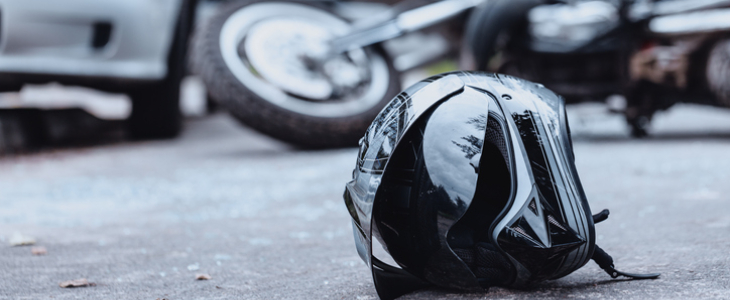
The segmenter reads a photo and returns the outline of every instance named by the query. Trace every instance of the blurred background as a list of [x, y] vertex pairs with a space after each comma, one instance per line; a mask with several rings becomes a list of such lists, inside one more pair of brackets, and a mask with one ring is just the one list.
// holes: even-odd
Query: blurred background
[[[375, 298], [369, 274], [356, 255], [341, 194], [356, 159], [358, 141], [383, 106], [404, 89], [432, 75], [459, 70], [498, 72], [541, 83], [565, 98], [580, 172], [594, 210], [611, 207], [615, 224], [598, 237], [621, 258], [626, 266], [666, 273], [662, 281], [627, 285], [602, 283], [600, 272], [582, 271], [539, 289], [550, 297], [564, 298], [590, 291], [609, 295], [631, 287], [625, 298], [723, 298], [730, 287], [729, 229], [728, 177], [730, 137], [730, 0], [412, 0], [394, 1], [116, 0], [0, 0], [0, 241], [16, 247], [0, 246], [0, 266], [14, 272], [0, 275], [0, 298], [82, 297], [151, 298], [231, 297], [320, 299], [331, 296], [362, 299]], [[59, 290], [58, 282], [86, 277], [100, 284], [87, 290]], [[501, 290], [495, 298], [531, 298], [530, 292]], [[190, 283], [199, 271], [213, 276], [211, 282]], [[419, 296], [450, 297], [448, 293], [430, 291]], [[23, 245], [44, 248], [31, 253]], [[701, 253], [687, 262], [687, 253]]]
[[5, 13], [0, 61], [0, 125], [0, 153], [19, 153], [50, 147], [178, 137], [186, 120], [225, 112], [255, 130], [298, 147], [325, 148], [354, 146], [377, 112], [401, 90], [428, 76], [455, 70], [478, 70], [508, 74], [545, 84], [573, 104], [605, 105], [606, 118], [623, 118], [632, 137], [646, 137], [652, 132], [652, 117], [681, 103], [691, 103], [724, 108], [730, 105], [730, 88], [728, 82], [728, 10], [726, 1], [544, 1], [540, 0], [496, 1], [312, 1], [263, 3], [255, 1], [173, 0], [96, 3], [82, 0], [48, 4], [41, 0], [1, 2]]

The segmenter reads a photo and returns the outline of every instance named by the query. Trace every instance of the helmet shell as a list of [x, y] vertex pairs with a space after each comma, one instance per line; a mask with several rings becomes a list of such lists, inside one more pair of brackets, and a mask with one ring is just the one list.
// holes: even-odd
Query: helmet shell
[[371, 269], [380, 298], [393, 298], [416, 289], [431, 285], [477, 292], [491, 285], [519, 286], [564, 276], [583, 266], [593, 256], [594, 230], [590, 210], [576, 171], [563, 99], [541, 85], [509, 76], [474, 72], [454, 72], [431, 77], [407, 89], [390, 102], [377, 117], [361, 140], [357, 163], [352, 180], [347, 183], [344, 198], [353, 220], [353, 227], [358, 253]]

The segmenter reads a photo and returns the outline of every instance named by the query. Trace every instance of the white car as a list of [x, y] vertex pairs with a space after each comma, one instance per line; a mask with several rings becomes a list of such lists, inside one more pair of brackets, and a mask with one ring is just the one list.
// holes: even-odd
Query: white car
[[16, 90], [26, 83], [59, 82], [63, 84], [87, 86], [105, 91], [128, 94], [132, 100], [132, 113], [128, 120], [130, 132], [133, 136], [141, 138], [158, 138], [175, 136], [181, 129], [181, 119], [179, 105], [180, 83], [185, 73], [185, 61], [188, 40], [195, 14], [196, 0], [0, 0], [0, 88], [5, 91]]

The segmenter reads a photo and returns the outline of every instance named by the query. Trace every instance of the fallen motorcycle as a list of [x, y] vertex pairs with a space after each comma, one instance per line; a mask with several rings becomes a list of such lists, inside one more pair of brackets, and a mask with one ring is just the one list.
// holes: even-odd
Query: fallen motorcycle
[[[240, 121], [271, 136], [306, 147], [327, 147], [354, 146], [382, 107], [400, 91], [400, 73], [404, 68], [395, 68], [393, 58], [382, 48], [382, 42], [433, 26], [460, 15], [479, 4], [482, 0], [438, 1], [408, 1], [379, 10], [371, 8], [376, 4], [333, 1], [231, 1], [223, 5], [194, 36], [192, 67], [205, 81], [211, 97], [225, 107]], [[363, 18], [350, 17], [356, 14], [367, 16]], [[415, 60], [426, 63], [430, 58]], [[409, 67], [418, 66], [411, 62]]]
[[488, 0], [474, 10], [468, 22], [463, 48], [462, 65], [466, 68], [510, 74], [543, 84], [565, 97], [567, 102], [602, 101], [612, 95], [623, 96], [613, 99], [624, 99], [623, 113], [635, 137], [647, 136], [650, 121], [655, 112], [666, 109], [679, 102], [691, 102], [730, 108], [730, 0], [667, 0], [661, 1], [639, 0], [575, 1], [516, 0]]

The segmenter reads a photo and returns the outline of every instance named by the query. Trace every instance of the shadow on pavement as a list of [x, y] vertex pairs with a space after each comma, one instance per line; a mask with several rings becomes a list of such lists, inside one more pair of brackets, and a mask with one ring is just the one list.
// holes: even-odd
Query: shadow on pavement
[[121, 121], [108, 121], [99, 119], [80, 109], [45, 110], [33, 109], [14, 109], [10, 110], [0, 110], [0, 155], [31, 153], [51, 149], [85, 147], [123, 142], [125, 136], [125, 123]]
[[454, 299], [477, 299], [502, 298], [509, 294], [511, 299], [532, 299], [541, 292], [549, 293], [548, 298], [564, 298], [570, 294], [586, 294], [588, 289], [593, 289], [598, 286], [602, 286], [611, 285], [628, 281], [632, 281], [629, 279], [615, 279], [609, 280], [582, 282], [563, 284], [554, 281], [541, 284], [530, 288], [519, 289], [492, 288], [488, 291], [483, 293], [464, 294], [457, 291], [435, 288], [419, 291], [406, 295], [398, 299], [410, 299], [451, 298], [447, 296], [458, 296]]
[[635, 138], [628, 136], [592, 134], [582, 134], [573, 136], [573, 140], [577, 142], [604, 143], [635, 143], [659, 141], [661, 142], [674, 141], [717, 140], [724, 141], [722, 140], [730, 141], [730, 131], [726, 132], [675, 132], [677, 133], [668, 132], [650, 135], [648, 137], [640, 138]]

